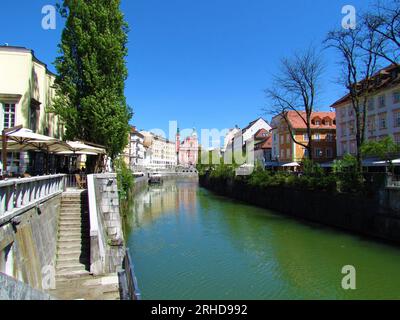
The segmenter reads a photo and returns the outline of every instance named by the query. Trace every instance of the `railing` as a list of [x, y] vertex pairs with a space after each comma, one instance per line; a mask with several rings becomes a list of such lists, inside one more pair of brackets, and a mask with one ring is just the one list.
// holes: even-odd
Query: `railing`
[[64, 175], [52, 175], [50, 176], [44, 176], [28, 178], [15, 179], [3, 181], [0, 181], [0, 224], [8, 217], [12, 218], [14, 216], [32, 207], [45, 200], [63, 192], [64, 188]]
[[68, 189], [70, 188], [75, 189], [86, 189], [87, 187], [87, 175], [85, 174], [67, 174], [65, 178], [65, 188]]
[[120, 292], [121, 300], [141, 300], [141, 294], [138, 285], [136, 277], [134, 273], [134, 268], [132, 260], [128, 249], [126, 249], [126, 253], [123, 264], [123, 271], [119, 272]]
[[398, 175], [388, 175], [387, 178], [387, 187], [395, 187], [400, 188], [400, 176]]

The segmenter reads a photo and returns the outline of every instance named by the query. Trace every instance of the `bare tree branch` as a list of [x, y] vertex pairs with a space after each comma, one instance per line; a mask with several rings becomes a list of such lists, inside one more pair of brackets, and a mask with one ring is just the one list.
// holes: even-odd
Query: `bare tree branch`
[[[275, 75], [273, 83], [271, 87], [265, 91], [270, 103], [269, 107], [264, 110], [275, 116], [279, 116], [284, 120], [289, 131], [293, 142], [307, 149], [309, 158], [313, 159], [312, 144], [313, 146], [311, 127], [312, 127], [311, 118], [319, 92], [321, 79], [322, 74], [324, 70], [321, 58], [315, 48], [310, 48], [304, 52], [295, 54], [293, 57], [282, 59], [279, 75]], [[289, 112], [295, 112], [305, 125], [309, 140], [307, 144], [297, 141], [292, 128], [289, 117]]]

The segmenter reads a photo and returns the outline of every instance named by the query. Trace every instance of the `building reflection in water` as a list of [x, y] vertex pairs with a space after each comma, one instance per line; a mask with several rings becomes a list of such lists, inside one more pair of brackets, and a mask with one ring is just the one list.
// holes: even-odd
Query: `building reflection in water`
[[130, 230], [134, 228], [142, 227], [148, 224], [156, 222], [157, 220], [169, 215], [175, 215], [177, 216], [185, 214], [194, 217], [197, 211], [197, 195], [198, 185], [197, 181], [190, 180], [176, 181], [170, 180], [172, 181], [165, 181], [163, 185], [159, 186], [151, 186], [140, 193], [134, 196], [130, 203], [126, 218], [126, 227]]

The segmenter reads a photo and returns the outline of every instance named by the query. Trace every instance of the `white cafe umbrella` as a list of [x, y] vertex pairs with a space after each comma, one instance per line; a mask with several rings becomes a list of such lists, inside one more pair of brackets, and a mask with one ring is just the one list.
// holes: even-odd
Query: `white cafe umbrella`
[[[22, 128], [10, 132], [6, 134], [7, 144], [7, 151], [17, 151], [21, 152], [26, 151], [37, 151], [54, 152], [58, 152], [68, 150], [67, 146], [62, 142], [57, 139], [53, 138], [43, 135], [34, 133], [32, 130]], [[3, 148], [3, 141], [1, 141], [1, 145]]]
[[[7, 149], [5, 151], [23, 152], [26, 151], [40, 151], [48, 154], [68, 150], [66, 144], [57, 139], [53, 138], [43, 135], [35, 133], [31, 130], [23, 128], [16, 128], [15, 130], [11, 130], [5, 133], [5, 141], [1, 140], [1, 148]], [[48, 164], [46, 159], [46, 172], [48, 168]], [[3, 170], [6, 170], [4, 162], [3, 164]], [[4, 142], [6, 142], [6, 146], [3, 146]]]
[[67, 141], [66, 144], [69, 150], [60, 152], [59, 154], [79, 154], [84, 155], [82, 154], [91, 155], [99, 155], [106, 154], [106, 150], [102, 148], [91, 146], [81, 142], [77, 141]]

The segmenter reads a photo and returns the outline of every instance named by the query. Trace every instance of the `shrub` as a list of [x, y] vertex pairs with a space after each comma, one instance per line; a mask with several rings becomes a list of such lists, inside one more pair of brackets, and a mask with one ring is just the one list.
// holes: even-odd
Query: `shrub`
[[134, 177], [132, 172], [127, 166], [125, 162], [121, 158], [117, 158], [114, 162], [114, 166], [117, 174], [117, 178], [119, 193], [120, 198], [125, 199], [128, 195], [134, 184]]

